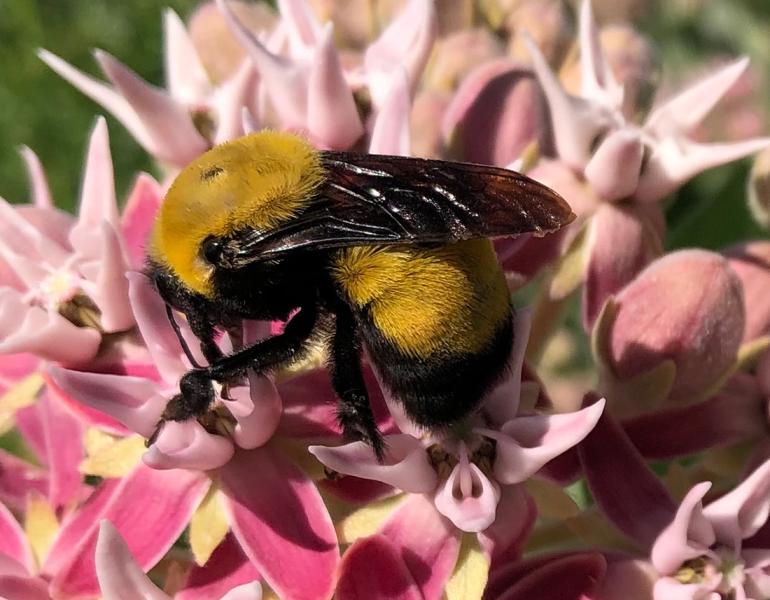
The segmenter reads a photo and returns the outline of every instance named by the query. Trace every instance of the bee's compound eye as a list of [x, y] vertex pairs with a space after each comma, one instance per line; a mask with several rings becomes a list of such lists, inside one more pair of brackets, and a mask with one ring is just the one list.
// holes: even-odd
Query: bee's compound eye
[[209, 264], [216, 265], [218, 264], [223, 252], [224, 247], [221, 239], [214, 237], [207, 237], [202, 244], [202, 254], [204, 258]]

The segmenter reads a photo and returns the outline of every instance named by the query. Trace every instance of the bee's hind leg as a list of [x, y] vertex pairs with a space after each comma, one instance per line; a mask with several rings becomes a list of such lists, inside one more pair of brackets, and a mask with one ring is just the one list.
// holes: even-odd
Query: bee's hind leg
[[338, 409], [338, 419], [346, 439], [350, 441], [360, 440], [371, 446], [379, 462], [384, 460], [385, 444], [383, 438], [376, 424], [369, 400], [360, 365], [361, 347], [355, 331], [355, 323], [352, 315], [347, 307], [341, 307], [336, 313], [336, 326], [330, 356], [330, 366], [333, 387], [339, 398]]

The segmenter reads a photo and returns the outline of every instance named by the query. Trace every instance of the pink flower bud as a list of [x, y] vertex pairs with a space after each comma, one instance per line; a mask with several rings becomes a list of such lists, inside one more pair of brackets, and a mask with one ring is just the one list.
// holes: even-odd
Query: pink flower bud
[[732, 246], [723, 252], [730, 265], [742, 283], [746, 321], [743, 336], [743, 341], [750, 341], [760, 336], [770, 334], [770, 241], [758, 240]]
[[606, 331], [607, 340], [597, 340], [609, 355], [603, 358], [621, 381], [646, 373], [670, 358], [676, 366], [676, 374], [668, 399], [674, 401], [687, 402], [695, 400], [720, 378], [734, 361], [741, 341], [745, 321], [741, 283], [724, 258], [715, 253], [699, 250], [683, 250], [668, 255], [654, 262], [642, 272], [616, 296], [617, 313]]

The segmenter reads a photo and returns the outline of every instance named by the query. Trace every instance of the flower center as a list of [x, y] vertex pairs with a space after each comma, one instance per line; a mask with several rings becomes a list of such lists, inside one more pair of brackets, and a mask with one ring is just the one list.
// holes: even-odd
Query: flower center
[[37, 298], [46, 309], [56, 311], [65, 303], [73, 299], [80, 291], [80, 280], [70, 272], [62, 269], [52, 273], [39, 284]]
[[[459, 444], [452, 444], [456, 447], [448, 448], [440, 442], [432, 445], [427, 449], [429, 459], [440, 479], [447, 479], [454, 468], [460, 461], [459, 454]], [[496, 443], [488, 438], [477, 436], [477, 439], [470, 440], [474, 445], [468, 444], [469, 447], [476, 447], [473, 451], [469, 453], [469, 462], [475, 464], [486, 476], [491, 476], [496, 453]]]
[[743, 563], [737, 559], [733, 550], [725, 547], [714, 548], [712, 556], [701, 556], [684, 563], [674, 577], [683, 584], [699, 584], [712, 582], [716, 583], [715, 578], [719, 579], [716, 591], [723, 600], [735, 600], [736, 589], [742, 589], [746, 578]]

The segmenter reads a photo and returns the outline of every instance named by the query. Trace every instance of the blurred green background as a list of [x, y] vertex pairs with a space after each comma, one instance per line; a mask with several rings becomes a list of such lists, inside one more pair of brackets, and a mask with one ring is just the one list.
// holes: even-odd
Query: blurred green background
[[[101, 109], [53, 73], [36, 57], [35, 50], [43, 46], [84, 71], [100, 77], [90, 51], [97, 46], [108, 51], [153, 83], [162, 84], [162, 9], [169, 6], [185, 18], [197, 4], [197, 0], [0, 0], [0, 195], [11, 201], [24, 202], [28, 197], [26, 177], [17, 149], [22, 143], [36, 150], [46, 168], [58, 205], [71, 209], [76, 201], [85, 146], [90, 128]], [[770, 71], [770, 3], [765, 0], [629, 0], [639, 28], [651, 38], [660, 52], [665, 79], [690, 76], [716, 58], [748, 54], [757, 73], [761, 75], [762, 104], [767, 105], [767, 75]], [[701, 176], [679, 191], [668, 212], [671, 247], [695, 245], [715, 248], [745, 237], [760, 235], [745, 209], [745, 181], [750, 162], [744, 161]], [[137, 170], [154, 170], [146, 155], [115, 120], [108, 117], [119, 197], [124, 197]]]

